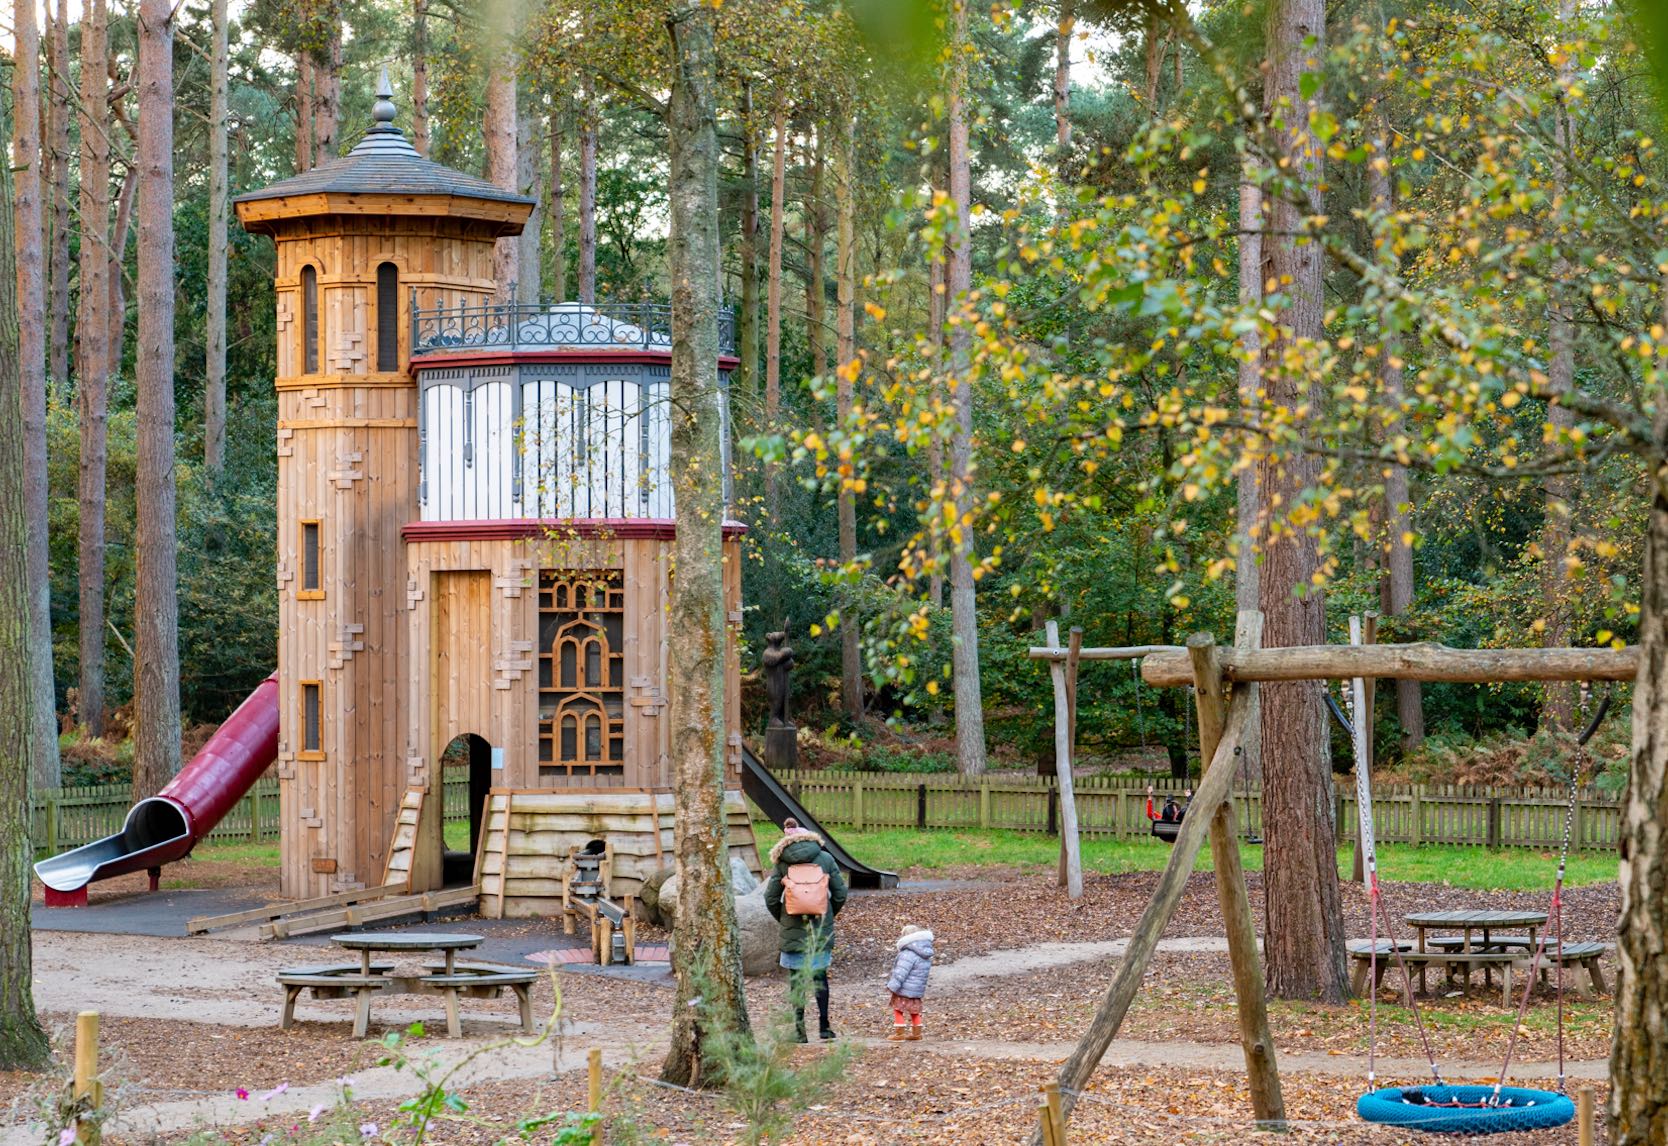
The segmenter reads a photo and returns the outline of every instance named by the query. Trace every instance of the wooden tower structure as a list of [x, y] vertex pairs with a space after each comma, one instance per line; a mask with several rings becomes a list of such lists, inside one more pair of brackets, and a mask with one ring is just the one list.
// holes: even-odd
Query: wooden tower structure
[[[519, 233], [534, 202], [419, 156], [399, 130], [385, 74], [369, 131], [346, 156], [235, 201], [244, 228], [273, 236], [277, 248], [279, 517], [282, 893], [309, 897], [397, 879], [424, 891], [443, 881], [442, 784], [448, 762], [470, 773], [470, 845], [484, 909], [500, 914], [542, 913], [560, 904], [559, 868], [571, 849], [601, 837], [610, 844], [616, 894], [629, 894], [672, 854], [664, 615], [675, 514], [669, 483], [670, 313], [663, 305], [514, 304], [492, 274], [495, 241]], [[735, 853], [759, 865], [740, 792], [739, 677], [732, 640], [730, 715]], [[740, 623], [740, 582], [734, 526], [727, 541], [729, 615]]]

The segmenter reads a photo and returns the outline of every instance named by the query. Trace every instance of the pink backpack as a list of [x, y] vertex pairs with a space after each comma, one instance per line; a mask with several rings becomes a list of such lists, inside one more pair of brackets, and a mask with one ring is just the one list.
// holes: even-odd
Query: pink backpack
[[818, 864], [813, 862], [790, 865], [783, 879], [783, 909], [787, 914], [798, 916], [822, 917], [827, 913], [830, 901], [829, 892], [829, 874]]

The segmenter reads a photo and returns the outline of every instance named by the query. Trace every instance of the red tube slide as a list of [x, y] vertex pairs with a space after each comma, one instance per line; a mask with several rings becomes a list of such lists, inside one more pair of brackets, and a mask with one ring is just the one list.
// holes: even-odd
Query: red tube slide
[[278, 685], [275, 673], [264, 680], [157, 796], [142, 800], [130, 810], [121, 832], [35, 864], [35, 873], [45, 886], [48, 907], [85, 905], [87, 884], [138, 870], [157, 871], [162, 864], [184, 858], [244, 796], [276, 757], [279, 727]]

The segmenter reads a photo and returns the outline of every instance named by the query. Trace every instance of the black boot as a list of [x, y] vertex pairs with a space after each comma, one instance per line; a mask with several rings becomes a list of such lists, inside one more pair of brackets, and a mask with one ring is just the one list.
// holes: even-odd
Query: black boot
[[804, 1044], [808, 1042], [804, 1019], [804, 1007], [794, 1007], [796, 1043]]
[[837, 1036], [830, 1024], [829, 1017], [830, 994], [826, 982], [816, 988], [815, 997], [819, 1013], [820, 1027], [820, 1038], [825, 1041], [833, 1041]]

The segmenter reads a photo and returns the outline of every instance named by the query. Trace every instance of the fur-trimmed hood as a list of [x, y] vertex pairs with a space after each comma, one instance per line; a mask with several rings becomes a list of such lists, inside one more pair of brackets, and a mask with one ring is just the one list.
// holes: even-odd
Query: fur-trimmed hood
[[908, 947], [924, 958], [929, 960], [933, 957], [934, 934], [930, 929], [922, 929], [899, 937], [895, 944], [895, 949], [901, 952]]
[[[813, 843], [818, 851], [823, 850], [824, 842], [820, 835], [812, 831], [801, 829], [786, 835], [773, 846], [770, 852], [770, 863], [775, 864], [781, 863], [783, 854], [792, 845], [800, 843]], [[814, 855], [796, 862], [813, 862]]]

